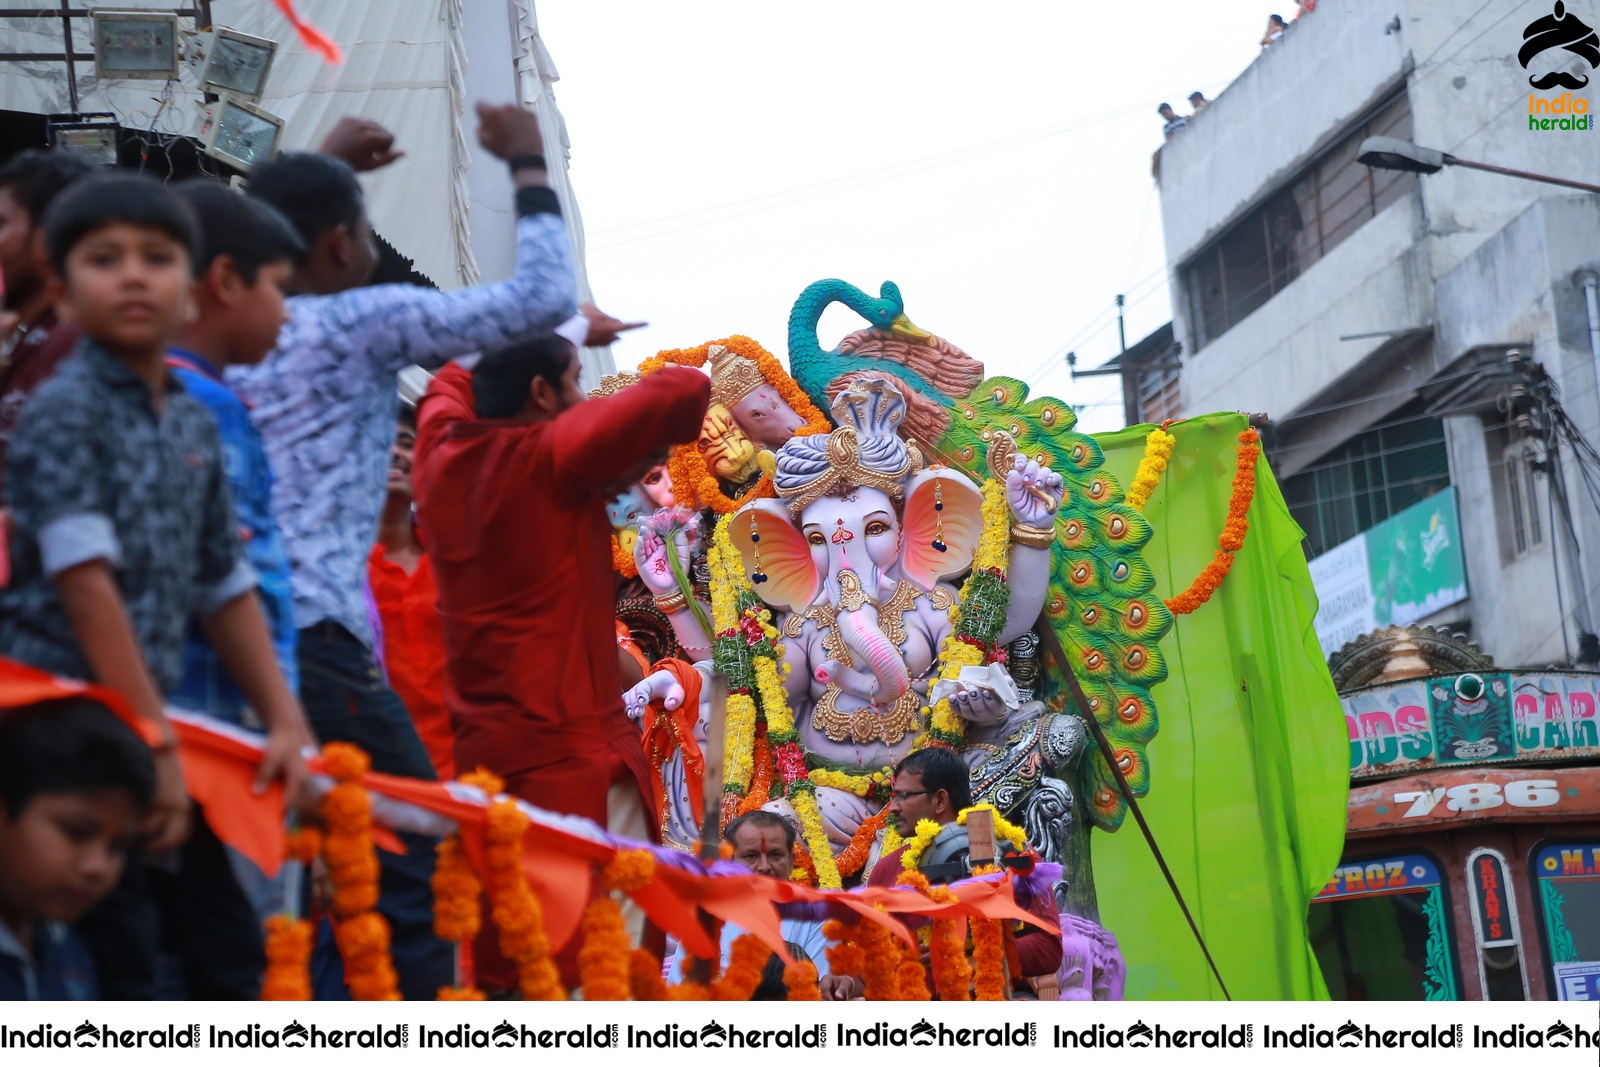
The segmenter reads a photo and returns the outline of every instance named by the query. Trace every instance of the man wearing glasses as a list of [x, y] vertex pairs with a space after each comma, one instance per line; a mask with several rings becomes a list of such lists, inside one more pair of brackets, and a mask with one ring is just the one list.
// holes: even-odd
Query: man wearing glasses
[[[930, 820], [943, 828], [925, 850], [919, 868], [935, 883], [951, 882], [968, 875], [965, 828], [956, 824], [961, 811], [972, 806], [968, 764], [955, 752], [946, 748], [927, 748], [911, 754], [896, 766], [889, 808], [899, 834], [908, 841], [914, 837], [919, 821]], [[1061, 938], [1030, 924], [1020, 924], [1015, 939], [1017, 971], [1025, 979], [1055, 974], [1063, 959]], [[902, 859], [907, 845], [883, 855], [872, 869], [866, 884], [877, 887], [893, 887], [904, 870]], [[1019, 883], [1017, 902], [1032, 914], [1051, 924], [1059, 924], [1059, 911], [1050, 893], [1024, 899], [1026, 891]], [[1017, 982], [1015, 994], [1019, 999], [1029, 995], [1027, 982]]]

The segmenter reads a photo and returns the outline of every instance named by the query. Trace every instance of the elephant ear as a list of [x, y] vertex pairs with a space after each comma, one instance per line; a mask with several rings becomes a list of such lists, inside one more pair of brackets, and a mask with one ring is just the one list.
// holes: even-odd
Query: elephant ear
[[[949, 468], [932, 468], [919, 473], [908, 481], [902, 524], [903, 540], [901, 554], [903, 574], [924, 590], [931, 590], [937, 582], [958, 576], [970, 568], [982, 531], [982, 494], [978, 487], [962, 473]], [[942, 552], [934, 546], [936, 540], [946, 548]]]
[[[759, 548], [760, 572], [766, 576], [767, 581], [754, 583], [754, 591], [769, 605], [787, 611], [803, 610], [812, 604], [820, 591], [820, 578], [811, 555], [811, 547], [804, 536], [796, 527], [786, 506], [777, 501], [764, 499], [752, 502], [735, 514], [729, 526], [729, 537], [741, 556], [746, 572], [754, 579]], [[752, 538], [759, 533], [759, 544]]]

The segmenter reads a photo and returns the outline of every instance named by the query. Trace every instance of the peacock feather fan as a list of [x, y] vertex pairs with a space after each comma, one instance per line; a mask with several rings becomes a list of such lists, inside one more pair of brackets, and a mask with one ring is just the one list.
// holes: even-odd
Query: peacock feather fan
[[[797, 382], [823, 409], [847, 380], [863, 373], [882, 373], [899, 381], [912, 409], [905, 432], [938, 458], [980, 480], [987, 476], [989, 448], [1002, 441], [1062, 474], [1066, 491], [1057, 517], [1046, 618], [1068, 654], [1089, 699], [1089, 705], [1136, 797], [1146, 795], [1150, 786], [1148, 747], [1160, 728], [1150, 689], [1168, 676], [1159, 642], [1173, 625], [1172, 615], [1154, 589], [1154, 575], [1142, 553], [1152, 534], [1148, 519], [1124, 502], [1124, 488], [1104, 468], [1104, 455], [1095, 439], [1076, 430], [1077, 418], [1070, 406], [1052, 397], [1030, 399], [1027, 384], [1006, 376], [982, 378], [982, 364], [954, 346], [910, 324], [897, 286], [886, 281], [875, 298], [844, 282], [832, 278], [809, 286], [795, 303], [789, 323], [790, 367]], [[1105, 753], [1097, 750], [1084, 764], [1082, 787], [1092, 821], [1104, 829], [1117, 829], [1127, 812]], [[822, 351], [815, 332], [824, 308], [842, 301], [870, 324], [831, 351]], [[1044, 697], [1057, 709], [1069, 706], [1065, 682], [1047, 671]]]

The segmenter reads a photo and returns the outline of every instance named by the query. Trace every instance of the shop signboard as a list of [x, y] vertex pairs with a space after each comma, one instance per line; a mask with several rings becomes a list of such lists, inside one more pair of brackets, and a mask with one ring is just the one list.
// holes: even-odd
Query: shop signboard
[[1469, 866], [1470, 879], [1474, 902], [1474, 911], [1481, 947], [1489, 948], [1516, 943], [1511, 924], [1511, 909], [1507, 894], [1505, 865], [1499, 856], [1485, 852], [1474, 855]]
[[1457, 768], [1430, 771], [1398, 779], [1352, 785], [1348, 798], [1347, 834], [1360, 835], [1456, 826], [1475, 820], [1559, 822], [1593, 818], [1600, 814], [1600, 767], [1524, 768]]
[[1600, 926], [1594, 922], [1595, 909], [1600, 903], [1600, 841], [1590, 840], [1555, 841], [1535, 850], [1532, 867], [1538, 884], [1546, 954], [1550, 962], [1554, 994], [1560, 1000], [1600, 1002]]
[[1350, 772], [1355, 779], [1413, 773], [1439, 766], [1459, 766], [1523, 760], [1600, 758], [1600, 673], [1547, 672], [1445, 675], [1352, 691], [1342, 697], [1350, 749]]
[[1437, 865], [1424, 854], [1402, 854], [1381, 859], [1343, 862], [1335, 871], [1330, 881], [1314, 898], [1316, 903], [1398, 892], [1416, 892], [1441, 885], [1442, 881]]
[[1310, 571], [1320, 601], [1315, 626], [1325, 653], [1330, 655], [1349, 640], [1383, 626], [1409, 624], [1468, 598], [1455, 490], [1452, 486], [1417, 503], [1310, 561]]

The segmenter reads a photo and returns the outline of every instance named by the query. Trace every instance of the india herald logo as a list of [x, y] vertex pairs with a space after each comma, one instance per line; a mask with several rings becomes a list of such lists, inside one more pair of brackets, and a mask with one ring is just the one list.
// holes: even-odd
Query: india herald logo
[[[1567, 11], [1564, 2], [1557, 0], [1552, 13], [1534, 20], [1523, 31], [1523, 44], [1517, 56], [1521, 68], [1528, 69], [1534, 59], [1544, 53], [1558, 49], [1582, 59], [1591, 69], [1600, 67], [1600, 35], [1575, 15]], [[1559, 87], [1574, 90], [1583, 89], [1589, 82], [1588, 76], [1564, 70], [1545, 69], [1543, 73], [1530, 74], [1529, 84], [1536, 89], [1545, 90]], [[1548, 68], [1559, 62], [1571, 62], [1565, 55], [1554, 55], [1541, 62], [1540, 67]]]

